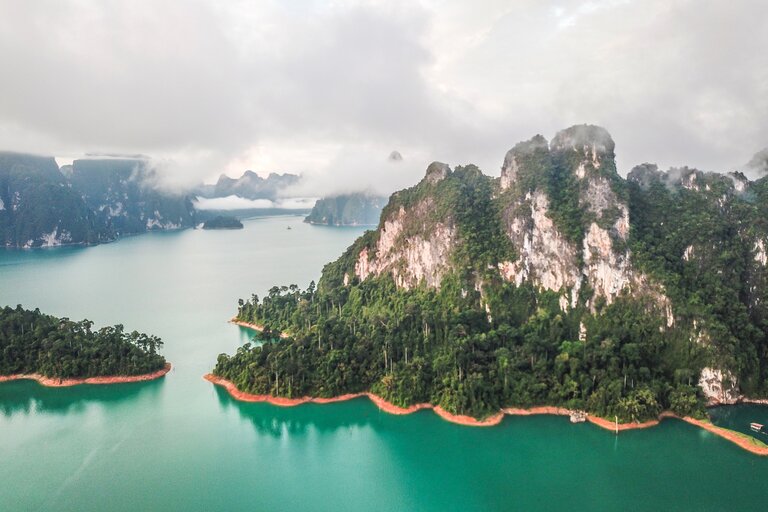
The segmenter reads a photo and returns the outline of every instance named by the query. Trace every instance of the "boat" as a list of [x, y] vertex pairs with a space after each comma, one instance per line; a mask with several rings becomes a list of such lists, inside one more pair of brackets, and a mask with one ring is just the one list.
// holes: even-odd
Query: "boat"
[[750, 424], [750, 429], [755, 432], [763, 433], [767, 433], [763, 431], [764, 425], [754, 422]]

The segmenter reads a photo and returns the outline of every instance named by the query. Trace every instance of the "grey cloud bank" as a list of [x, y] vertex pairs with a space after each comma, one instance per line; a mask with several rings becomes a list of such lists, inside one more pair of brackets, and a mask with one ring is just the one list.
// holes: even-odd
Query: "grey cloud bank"
[[[173, 184], [189, 185], [225, 172], [238, 177], [246, 168], [261, 172], [303, 172], [314, 195], [365, 188], [384, 193], [416, 182], [432, 159], [457, 164], [476, 163], [487, 173], [497, 173], [507, 149], [539, 132], [549, 138], [566, 126], [587, 122], [607, 127], [615, 141], [620, 173], [649, 160], [663, 167], [689, 165], [715, 171], [739, 168], [768, 143], [768, 2], [746, 0], [729, 3], [713, 1], [467, 2], [258, 2], [29, 2], [0, 0], [0, 60], [6, 69], [0, 87], [0, 148], [74, 157], [90, 152], [148, 153]], [[386, 158], [394, 148], [404, 155], [394, 166]]]

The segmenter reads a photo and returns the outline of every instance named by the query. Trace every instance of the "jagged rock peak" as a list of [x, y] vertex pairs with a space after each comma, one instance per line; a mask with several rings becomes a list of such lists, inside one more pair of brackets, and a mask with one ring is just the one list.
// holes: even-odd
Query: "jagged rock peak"
[[529, 140], [517, 143], [514, 147], [507, 152], [502, 166], [501, 179], [501, 185], [502, 189], [508, 189], [517, 179], [521, 168], [525, 165], [523, 161], [535, 153], [538, 152], [544, 155], [548, 154], [549, 148], [548, 141], [542, 135], [538, 134]]
[[551, 151], [572, 149], [578, 151], [585, 151], [594, 149], [600, 153], [613, 153], [615, 148], [615, 144], [611, 136], [607, 130], [599, 126], [583, 124], [584, 125], [575, 125], [561, 131], [556, 134], [551, 143]]
[[561, 155], [570, 165], [577, 178], [581, 179], [586, 177], [594, 172], [599, 171], [606, 175], [615, 174], [615, 144], [608, 131], [601, 127], [587, 124], [573, 126], [557, 133], [550, 145], [552, 153]]
[[[716, 184], [723, 184], [737, 194], [744, 193], [750, 187], [750, 180], [742, 173], [737, 171], [724, 174], [703, 171], [690, 167], [671, 168], [666, 171], [660, 171], [655, 164], [646, 163], [634, 167], [627, 176], [629, 182], [637, 184], [643, 189], [647, 189], [654, 184], [661, 184], [673, 191], [684, 189], [696, 191], [708, 191]], [[716, 190], [723, 190], [719, 185]]]
[[647, 190], [652, 184], [666, 179], [666, 173], [659, 170], [657, 164], [648, 163], [644, 163], [634, 167], [627, 175], [627, 180], [640, 186], [642, 189]]
[[440, 181], [446, 177], [450, 171], [450, 168], [447, 164], [435, 161], [431, 163], [428, 167], [426, 172], [425, 179], [429, 184], [434, 184]]

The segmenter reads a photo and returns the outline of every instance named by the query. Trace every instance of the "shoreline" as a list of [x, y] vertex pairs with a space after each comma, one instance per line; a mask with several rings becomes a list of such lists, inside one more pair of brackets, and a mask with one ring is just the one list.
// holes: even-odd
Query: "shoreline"
[[[256, 331], [260, 333], [264, 330], [264, 325], [255, 324], [239, 320], [235, 316], [229, 320], [229, 323], [236, 325]], [[281, 332], [280, 337], [282, 339], [286, 339], [289, 337], [287, 333]]]
[[40, 384], [47, 387], [69, 387], [83, 384], [98, 385], [116, 384], [156, 380], [166, 375], [172, 368], [171, 363], [166, 363], [164, 368], [155, 372], [144, 374], [128, 376], [100, 376], [84, 378], [71, 378], [65, 379], [48, 377], [38, 374], [26, 374], [0, 375], [0, 383], [18, 380], [35, 380]]
[[[345, 401], [365, 396], [382, 411], [396, 415], [404, 415], [427, 409], [431, 409], [444, 420], [464, 426], [486, 427], [498, 425], [506, 415], [515, 416], [549, 415], [568, 416], [575, 412], [565, 408], [550, 406], [539, 406], [525, 409], [519, 408], [506, 408], [482, 421], [469, 416], [453, 414], [429, 403], [415, 404], [407, 408], [397, 406], [370, 392], [352, 393], [330, 398], [321, 398], [305, 397], [293, 399], [268, 395], [256, 395], [239, 391], [232, 382], [209, 373], [202, 376], [205, 380], [226, 389], [232, 398], [246, 402], [260, 402], [285, 407], [290, 407], [308, 403], [325, 404]], [[705, 420], [700, 420], [687, 416], [681, 417], [669, 411], [663, 411], [656, 419], [638, 423], [623, 423], [618, 425], [618, 431], [625, 431], [649, 428], [658, 425], [663, 419], [674, 418], [703, 429], [730, 442], [755, 455], [768, 456], [768, 447], [754, 444], [749, 436], [717, 426]], [[586, 420], [598, 427], [614, 432], [616, 431], [616, 424], [606, 419], [587, 414]]]

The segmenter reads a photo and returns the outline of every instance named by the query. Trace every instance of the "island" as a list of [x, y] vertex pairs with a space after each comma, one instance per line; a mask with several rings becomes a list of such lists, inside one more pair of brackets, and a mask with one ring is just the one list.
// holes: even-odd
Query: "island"
[[219, 215], [204, 222], [202, 229], [208, 230], [219, 229], [243, 229], [243, 224], [237, 218], [230, 216]]
[[[295, 285], [272, 287], [265, 296], [240, 300], [236, 321], [264, 328], [259, 344], [246, 344], [233, 355], [221, 354], [208, 380], [226, 387], [237, 398], [288, 404], [366, 395], [407, 411], [430, 407], [446, 418], [468, 424], [495, 424], [506, 414], [583, 412], [589, 420], [610, 430], [654, 425], [662, 417], [675, 416], [713, 431], [723, 430], [706, 423], [706, 406], [768, 397], [768, 177], [751, 181], [740, 173], [718, 174], [683, 167], [662, 171], [650, 163], [635, 167], [625, 180], [616, 170], [614, 141], [605, 129], [581, 124], [561, 131], [549, 142], [541, 134], [514, 146], [505, 156], [500, 178], [487, 177], [474, 165], [453, 168], [435, 161], [419, 184], [392, 195], [375, 230], [366, 232], [337, 260], [324, 267], [320, 280], [304, 290]], [[758, 441], [746, 440], [758, 452], [765, 448]]]
[[123, 326], [119, 325], [93, 330], [93, 322], [88, 320], [76, 321], [44, 314], [37, 309], [28, 311], [19, 305], [15, 308], [8, 307], [0, 308], [0, 382], [22, 379], [33, 379], [44, 385], [57, 387], [81, 384], [108, 384], [143, 381], [160, 378], [170, 371], [171, 365], [158, 352], [163, 344], [160, 338], [135, 331], [126, 333]]

